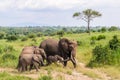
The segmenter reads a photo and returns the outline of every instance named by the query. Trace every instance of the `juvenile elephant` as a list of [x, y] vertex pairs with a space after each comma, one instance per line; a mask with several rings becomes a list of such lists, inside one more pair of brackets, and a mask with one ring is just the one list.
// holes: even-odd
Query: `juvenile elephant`
[[48, 56], [47, 61], [48, 61], [48, 65], [52, 63], [56, 63], [58, 61], [62, 63], [63, 65], [63, 58], [58, 55], [53, 55], [55, 56]]
[[[18, 71], [23, 72], [21, 71], [26, 71], [28, 66], [30, 66], [30, 71], [33, 65], [34, 67], [35, 65], [36, 71], [38, 71], [38, 67], [39, 65], [43, 65], [43, 58], [45, 57], [46, 58], [46, 55], [43, 49], [41, 49], [38, 47], [27, 47], [23, 48], [23, 49], [19, 57], [18, 70]], [[45, 56], [44, 57], [43, 57], [41, 56]]]
[[74, 66], [75, 69], [76, 65], [76, 61], [75, 58], [76, 54], [77, 42], [68, 40], [67, 38], [63, 38], [58, 41], [59, 40], [52, 39], [48, 38], [50, 39], [47, 39], [41, 42], [40, 46], [39, 47], [44, 49], [44, 50], [46, 53], [47, 57], [50, 56], [58, 55], [62, 57], [64, 60], [64, 66], [68, 65], [67, 64], [67, 61], [70, 60], [71, 60]]

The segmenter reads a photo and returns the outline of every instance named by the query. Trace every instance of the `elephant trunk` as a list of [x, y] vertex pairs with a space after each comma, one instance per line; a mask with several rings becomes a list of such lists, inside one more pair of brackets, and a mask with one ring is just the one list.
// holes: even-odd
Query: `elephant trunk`
[[75, 58], [76, 54], [76, 50], [72, 50], [74, 51], [71, 51], [71, 55], [70, 58], [74, 66], [75, 68], [76, 66], [76, 62]]

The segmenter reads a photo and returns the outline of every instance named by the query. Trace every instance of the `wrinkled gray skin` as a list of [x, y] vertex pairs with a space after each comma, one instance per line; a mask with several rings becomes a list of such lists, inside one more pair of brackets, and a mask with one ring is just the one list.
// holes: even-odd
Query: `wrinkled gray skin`
[[[39, 65], [43, 65], [43, 58], [47, 58], [46, 57], [46, 55], [44, 51], [44, 50], [37, 47], [29, 46], [31, 47], [27, 47], [23, 48], [23, 49], [19, 57], [18, 70], [20, 72], [26, 71], [28, 66], [30, 66], [30, 71], [33, 65], [36, 69], [37, 72], [38, 70]], [[43, 56], [44, 56], [45, 57], [43, 57]]]
[[54, 55], [56, 56], [48, 56], [47, 61], [48, 59], [48, 64], [47, 65], [51, 64], [52, 63], [56, 63], [58, 61], [62, 63], [63, 65], [63, 58], [58, 55]]
[[72, 62], [74, 66], [75, 69], [76, 65], [76, 61], [75, 59], [76, 53], [77, 43], [75, 41], [71, 41], [65, 38], [61, 39], [59, 41], [54, 39], [47, 39], [41, 42], [40, 46], [39, 47], [44, 49], [44, 50], [46, 54], [48, 59], [48, 56], [52, 56], [57, 55], [61, 56], [64, 60], [64, 66], [67, 66], [67, 61], [70, 61], [68, 60], [72, 61]]

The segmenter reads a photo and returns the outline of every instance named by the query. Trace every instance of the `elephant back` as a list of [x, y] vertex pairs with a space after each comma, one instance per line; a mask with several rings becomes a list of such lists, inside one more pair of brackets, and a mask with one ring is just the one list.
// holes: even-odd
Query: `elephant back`
[[54, 39], [48, 38], [50, 39], [47, 39], [41, 42], [40, 46], [38, 47], [44, 49], [45, 52], [47, 56], [51, 55], [55, 56], [53, 55], [59, 54], [58, 45], [58, 41]]

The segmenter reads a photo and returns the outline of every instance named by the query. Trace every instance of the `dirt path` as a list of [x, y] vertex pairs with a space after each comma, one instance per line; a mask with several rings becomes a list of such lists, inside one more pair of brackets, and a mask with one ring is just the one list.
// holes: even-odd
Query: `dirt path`
[[[57, 77], [60, 77], [64, 80], [101, 80], [101, 79], [95, 79], [91, 78], [86, 75], [84, 75], [84, 74], [79, 72], [75, 70], [73, 70], [71, 74], [64, 73], [60, 72], [54, 71], [51, 72], [52, 75], [50, 76], [52, 76], [54, 80], [56, 80]], [[9, 68], [0, 68], [0, 72], [7, 72], [12, 75], [17, 75], [29, 77], [35, 79], [37, 79], [42, 75], [40, 74], [47, 75], [47, 70], [40, 69], [40, 70], [41, 71], [37, 72], [34, 70], [22, 73], [17, 73], [19, 72], [15, 69]], [[112, 79], [103, 72], [99, 71], [96, 69], [92, 69], [85, 67], [86, 66], [82, 63], [77, 64], [82, 68], [80, 69], [89, 70], [87, 71], [91, 70], [96, 74], [100, 75], [102, 77], [102, 80], [111, 80]]]
[[100, 75], [100, 77], [104, 80], [111, 80], [111, 77], [109, 76], [105, 73], [97, 69], [93, 69], [85, 67], [85, 64], [81, 63], [78, 64], [84, 69], [89, 71], [90, 70], [94, 72], [95, 74]]
[[[62, 79], [69, 80], [93, 80], [93, 79], [87, 76], [82, 74], [83, 73], [79, 73], [75, 71], [73, 71], [71, 75], [60, 72], [53, 71], [52, 73], [54, 73], [54, 75], [52, 75], [53, 79], [56, 80], [56, 77], [60, 76], [64, 78]], [[39, 78], [40, 74], [45, 74], [43, 75], [47, 74], [47, 71], [45, 70], [41, 70], [38, 72], [37, 72], [34, 70], [33, 70], [29, 72], [22, 73], [18, 73], [16, 69], [8, 68], [0, 68], [0, 72], [7, 72], [12, 75], [17, 75], [24, 76], [36, 79]]]

